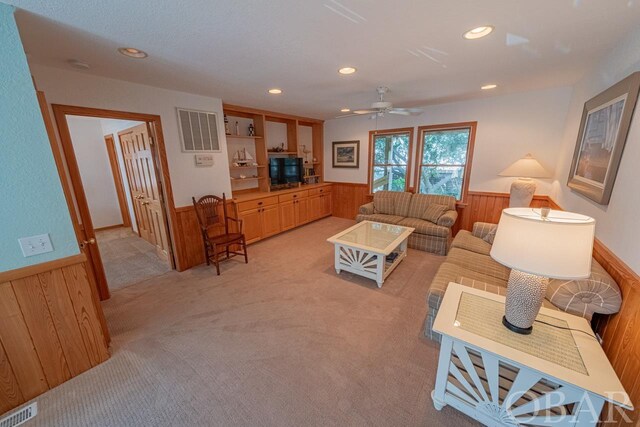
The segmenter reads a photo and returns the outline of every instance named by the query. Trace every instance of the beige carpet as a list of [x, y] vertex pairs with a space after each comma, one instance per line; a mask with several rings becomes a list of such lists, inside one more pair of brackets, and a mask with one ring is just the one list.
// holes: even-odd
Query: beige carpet
[[113, 338], [112, 359], [38, 398], [39, 414], [30, 425], [55, 426], [230, 426], [347, 426], [356, 425], [405, 426], [456, 426], [475, 425], [471, 420], [448, 407], [439, 412], [434, 409], [429, 395], [434, 386], [438, 346], [422, 337], [422, 326], [426, 311], [425, 296], [431, 279], [443, 258], [413, 250], [379, 290], [372, 281], [344, 272], [338, 277], [333, 267], [333, 247], [324, 240], [353, 222], [330, 217], [249, 247], [249, 265], [233, 260], [222, 264], [222, 275], [218, 278], [213, 267], [200, 267], [184, 273], [171, 272], [115, 292], [104, 306]]
[[100, 250], [109, 289], [113, 291], [165, 273], [171, 270], [167, 262], [163, 261], [156, 255], [155, 246], [140, 237], [129, 228], [120, 227], [96, 232], [97, 243]]

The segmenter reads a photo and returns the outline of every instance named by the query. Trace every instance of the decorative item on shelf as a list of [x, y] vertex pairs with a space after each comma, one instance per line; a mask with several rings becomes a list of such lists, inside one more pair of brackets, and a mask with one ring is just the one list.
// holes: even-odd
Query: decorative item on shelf
[[251, 161], [255, 160], [251, 155], [251, 154], [246, 151], [246, 148], [242, 148], [244, 149], [239, 150], [234, 153], [233, 160], [233, 166], [240, 167], [244, 167], [255, 163]]
[[240, 136], [240, 132], [239, 123], [237, 120], [235, 123], [235, 134], [236, 136]]
[[546, 293], [548, 278], [567, 279], [586, 278], [590, 276], [595, 227], [595, 219], [576, 213], [546, 209], [518, 208], [506, 208], [502, 213], [490, 253], [491, 257], [500, 263], [512, 269], [508, 282], [503, 324], [510, 330], [522, 334], [530, 334]]
[[571, 189], [602, 205], [608, 205], [629, 131], [640, 87], [640, 72], [636, 72], [599, 94], [585, 103], [573, 158], [567, 184]]
[[255, 136], [255, 128], [253, 124], [254, 123], [250, 123], [248, 127], [248, 135], [251, 136]]
[[304, 154], [304, 163], [309, 163], [308, 160], [308, 154], [312, 152], [312, 151], [306, 148], [306, 145], [301, 145], [302, 149], [302, 153]]
[[359, 147], [360, 141], [334, 141], [332, 149], [333, 158], [333, 162], [332, 164], [334, 168], [359, 168]]
[[276, 152], [276, 153], [280, 152], [284, 152], [285, 150], [284, 145], [286, 144], [282, 143], [281, 146], [279, 146], [273, 147], [268, 149], [269, 152]]
[[511, 184], [510, 191], [510, 196], [509, 207], [529, 207], [536, 189], [536, 185], [532, 178], [547, 178], [551, 176], [546, 169], [528, 152], [525, 156], [508, 167], [498, 174], [499, 176], [510, 177], [519, 177]]
[[246, 179], [246, 175], [240, 174], [239, 177], [241, 179]]
[[224, 122], [225, 134], [227, 135], [231, 135], [230, 129], [229, 126], [229, 120], [226, 114], [224, 114]]

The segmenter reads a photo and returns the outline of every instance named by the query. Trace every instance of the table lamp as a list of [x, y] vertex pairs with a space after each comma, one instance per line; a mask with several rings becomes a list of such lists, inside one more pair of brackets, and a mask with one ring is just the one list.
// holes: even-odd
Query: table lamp
[[536, 188], [536, 185], [532, 178], [548, 178], [550, 175], [546, 169], [528, 152], [525, 157], [517, 161], [498, 174], [499, 176], [512, 177], [518, 177], [518, 179], [512, 183], [510, 190], [510, 202], [509, 207], [529, 207]]
[[530, 334], [535, 320], [545, 296], [549, 278], [570, 279], [586, 278], [590, 276], [595, 226], [595, 219], [575, 213], [554, 210], [526, 208], [507, 208], [502, 212], [490, 254], [494, 260], [512, 269], [508, 281], [503, 324], [512, 331], [523, 334]]

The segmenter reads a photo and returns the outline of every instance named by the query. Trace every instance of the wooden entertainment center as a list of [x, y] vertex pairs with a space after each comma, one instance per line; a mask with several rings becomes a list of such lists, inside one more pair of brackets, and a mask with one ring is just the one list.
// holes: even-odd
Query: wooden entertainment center
[[[323, 183], [323, 120], [314, 119], [225, 104], [223, 108], [230, 132], [226, 134], [228, 148], [232, 189], [233, 215], [243, 221], [245, 235], [248, 243], [252, 243], [332, 214], [331, 185]], [[302, 184], [292, 188], [274, 190], [270, 189], [269, 170], [269, 157], [303, 157], [305, 171]], [[251, 159], [246, 165], [234, 165], [234, 155], [239, 152]], [[252, 125], [253, 135], [249, 134], [248, 127]]]

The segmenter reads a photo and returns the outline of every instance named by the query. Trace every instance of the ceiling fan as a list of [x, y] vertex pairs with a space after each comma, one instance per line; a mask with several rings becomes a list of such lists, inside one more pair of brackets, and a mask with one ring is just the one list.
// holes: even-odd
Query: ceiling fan
[[336, 117], [339, 118], [360, 115], [372, 114], [371, 118], [382, 117], [387, 113], [407, 116], [410, 115], [418, 115], [424, 112], [423, 110], [418, 108], [409, 108], [393, 107], [392, 103], [384, 100], [384, 95], [390, 91], [388, 87], [381, 86], [376, 89], [379, 99], [379, 100], [371, 104], [371, 107], [367, 109], [356, 109], [350, 114], [342, 115]]

